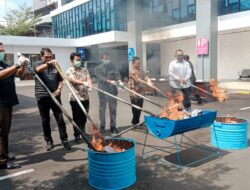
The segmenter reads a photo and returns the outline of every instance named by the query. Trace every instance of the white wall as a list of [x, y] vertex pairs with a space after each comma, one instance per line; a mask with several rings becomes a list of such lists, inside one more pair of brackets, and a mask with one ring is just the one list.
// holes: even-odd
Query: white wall
[[218, 46], [218, 78], [219, 80], [230, 79], [235, 79], [235, 81], [238, 77], [238, 72], [242, 70], [243, 69], [250, 69], [250, 31], [246, 31], [246, 32], [233, 33], [229, 34], [223, 34], [219, 35]]
[[175, 50], [180, 49], [184, 50], [184, 54], [188, 54], [190, 57], [190, 59], [194, 66], [194, 70], [196, 71], [196, 66], [195, 62], [196, 58], [195, 51], [195, 38], [189, 38], [191, 39], [178, 40], [174, 41], [170, 41], [162, 42], [161, 45], [161, 75], [166, 77], [168, 75], [168, 71], [169, 63], [173, 60], [175, 59]]
[[[238, 76], [238, 72], [244, 69], [250, 69], [250, 31], [243, 31], [239, 32], [219, 34], [218, 39], [218, 80], [237, 80]], [[176, 49], [183, 49], [184, 53], [189, 55], [194, 67], [196, 73], [196, 65], [195, 60], [196, 62], [195, 45], [195, 38], [190, 39], [179, 40], [173, 41], [165, 41], [161, 43], [161, 75], [168, 76], [168, 69], [169, 63], [174, 59], [174, 53]]]

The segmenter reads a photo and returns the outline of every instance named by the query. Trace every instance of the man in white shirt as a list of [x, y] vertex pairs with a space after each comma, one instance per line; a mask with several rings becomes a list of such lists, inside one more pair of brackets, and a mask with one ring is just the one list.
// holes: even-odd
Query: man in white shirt
[[191, 108], [191, 104], [190, 99], [189, 97], [191, 92], [191, 88], [190, 86], [191, 82], [190, 80], [192, 71], [188, 62], [184, 61], [183, 56], [184, 55], [182, 50], [179, 49], [175, 51], [175, 54], [176, 60], [174, 60], [170, 63], [169, 68], [169, 75], [170, 85], [172, 88], [172, 92], [175, 93], [178, 91], [181, 91], [183, 95], [183, 104], [184, 108], [188, 110], [189, 109]]

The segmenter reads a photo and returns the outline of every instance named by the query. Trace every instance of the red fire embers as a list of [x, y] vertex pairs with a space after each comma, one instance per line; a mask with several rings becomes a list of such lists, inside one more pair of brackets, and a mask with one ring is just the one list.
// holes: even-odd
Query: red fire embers
[[222, 102], [226, 100], [228, 98], [224, 89], [219, 88], [218, 85], [217, 81], [215, 79], [211, 79], [210, 82], [210, 88], [212, 92], [212, 94], [218, 101]]
[[183, 111], [180, 111], [180, 108], [183, 108], [182, 103], [183, 99], [183, 95], [181, 93], [177, 93], [175, 96], [172, 94], [168, 93], [167, 95], [169, 100], [166, 106], [162, 111], [160, 115], [161, 118], [167, 118], [171, 120], [178, 120], [183, 119], [184, 115]]

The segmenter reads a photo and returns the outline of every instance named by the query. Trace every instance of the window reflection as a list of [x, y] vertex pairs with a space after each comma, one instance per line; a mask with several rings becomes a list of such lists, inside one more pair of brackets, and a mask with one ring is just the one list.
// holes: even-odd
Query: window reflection
[[76, 38], [80, 37], [108, 31], [112, 30], [125, 31], [127, 30], [127, 0], [91, 0], [79, 6], [73, 8], [52, 18], [54, 29], [54, 36], [58, 38]]

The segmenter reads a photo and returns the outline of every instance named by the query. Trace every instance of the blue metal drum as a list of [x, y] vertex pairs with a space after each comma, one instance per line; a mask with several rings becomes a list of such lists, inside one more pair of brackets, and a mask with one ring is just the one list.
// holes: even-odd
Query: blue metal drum
[[147, 127], [152, 135], [160, 139], [164, 139], [174, 135], [180, 134], [193, 130], [210, 126], [212, 124], [216, 117], [217, 112], [215, 111], [207, 110], [203, 110], [202, 114], [197, 116], [181, 120], [170, 120], [165, 118], [161, 118], [150, 116], [145, 116], [145, 122]]
[[110, 190], [123, 189], [128, 187], [135, 183], [136, 179], [136, 157], [135, 150], [136, 146], [135, 141], [131, 139], [117, 138], [113, 138], [112, 141], [128, 141], [134, 144], [131, 148], [122, 152], [109, 153], [101, 152], [96, 152], [92, 150], [88, 149], [88, 173], [89, 171], [88, 181], [91, 186], [98, 189], [105, 189]]
[[227, 118], [225, 117], [218, 117], [211, 127], [211, 143], [212, 145], [222, 149], [243, 149], [248, 147], [248, 122], [246, 119], [234, 117], [232, 119], [237, 121], [237, 123], [223, 123], [223, 118]]

